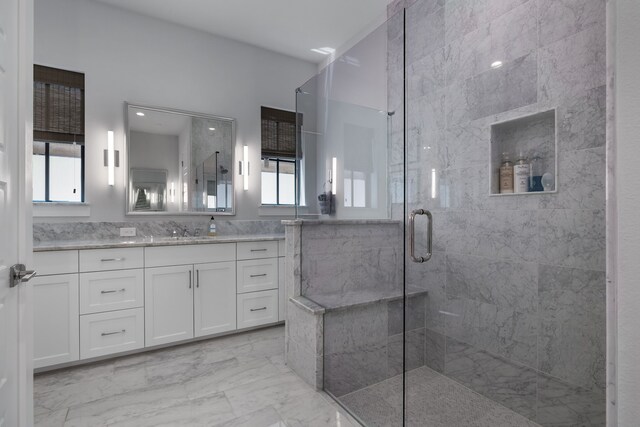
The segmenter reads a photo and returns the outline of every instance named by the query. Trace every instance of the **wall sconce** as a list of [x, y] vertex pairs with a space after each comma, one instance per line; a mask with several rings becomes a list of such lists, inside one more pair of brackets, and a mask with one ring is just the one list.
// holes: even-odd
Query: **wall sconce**
[[239, 175], [243, 176], [243, 188], [246, 192], [249, 188], [249, 183], [250, 165], [249, 160], [248, 146], [244, 144], [243, 149], [243, 160], [239, 162]]
[[333, 156], [332, 160], [331, 181], [331, 190], [334, 195], [337, 194], [337, 158]]
[[114, 143], [114, 131], [107, 131], [107, 148], [104, 152], [104, 166], [108, 168], [108, 186], [115, 186], [115, 167], [119, 167], [119, 151], [115, 150]]

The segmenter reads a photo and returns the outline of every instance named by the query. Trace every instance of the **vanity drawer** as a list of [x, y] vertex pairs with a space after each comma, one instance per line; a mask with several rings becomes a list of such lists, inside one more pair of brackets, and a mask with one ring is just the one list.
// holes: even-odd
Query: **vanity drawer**
[[205, 244], [153, 247], [145, 248], [145, 267], [157, 267], [206, 263], [216, 262], [235, 261], [236, 243], [218, 243], [216, 244]]
[[143, 248], [115, 248], [111, 249], [103, 249], [81, 250], [79, 254], [79, 260], [80, 272], [85, 272], [143, 268], [144, 266]]
[[66, 250], [64, 251], [34, 252], [34, 268], [39, 276], [58, 274], [78, 273], [78, 250]]
[[243, 260], [278, 257], [278, 245], [277, 241], [259, 241], [255, 242], [239, 242], [237, 245], [237, 260]]
[[84, 359], [143, 348], [144, 344], [144, 308], [136, 308], [127, 310], [85, 315], [80, 316], [80, 358]]
[[238, 329], [242, 329], [267, 324], [278, 322], [278, 290], [269, 290], [237, 295], [237, 325]]
[[243, 293], [275, 289], [278, 287], [278, 270], [277, 257], [270, 259], [246, 260], [237, 262], [237, 293]]
[[80, 314], [86, 314], [133, 308], [142, 307], [144, 303], [144, 269], [133, 269], [131, 270], [122, 270], [87, 273], [80, 273]]

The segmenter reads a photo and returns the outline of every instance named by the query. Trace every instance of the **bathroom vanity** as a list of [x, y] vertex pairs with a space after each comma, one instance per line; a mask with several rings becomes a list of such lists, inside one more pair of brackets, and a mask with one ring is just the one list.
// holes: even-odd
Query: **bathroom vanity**
[[45, 242], [34, 247], [34, 263], [39, 275], [33, 280], [34, 304], [34, 367], [43, 370], [105, 358], [278, 323], [284, 321], [284, 292], [281, 278], [284, 265], [284, 243], [282, 235], [244, 235], [240, 236], [202, 237], [173, 240], [167, 238], [109, 242], [89, 241]]

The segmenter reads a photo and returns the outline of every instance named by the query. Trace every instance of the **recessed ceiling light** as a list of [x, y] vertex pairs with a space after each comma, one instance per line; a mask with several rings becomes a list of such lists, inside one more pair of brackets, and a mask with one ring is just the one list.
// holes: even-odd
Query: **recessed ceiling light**
[[136, 113], [136, 115], [141, 116], [141, 117], [146, 115], [144, 113], [139, 111], [139, 112]]
[[327, 47], [324, 47], [320, 48], [315, 48], [311, 49], [311, 51], [325, 55], [329, 55], [335, 53], [335, 49], [333, 48]]
[[210, 132], [211, 131], [215, 131], [215, 128], [213, 127], [209, 127]]
[[498, 60], [499, 61], [496, 61], [491, 64], [491, 68], [495, 69], [500, 68], [503, 64], [503, 62]]

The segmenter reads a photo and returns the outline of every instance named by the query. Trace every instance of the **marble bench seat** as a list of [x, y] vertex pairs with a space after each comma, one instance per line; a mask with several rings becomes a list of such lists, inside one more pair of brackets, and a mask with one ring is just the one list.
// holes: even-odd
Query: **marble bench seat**
[[[304, 298], [313, 302], [325, 309], [327, 312], [332, 311], [345, 310], [367, 305], [383, 302], [388, 302], [400, 300], [404, 297], [401, 289], [395, 290], [388, 290], [366, 289], [364, 290], [357, 290], [340, 293], [333, 293], [310, 295], [305, 296]], [[407, 289], [407, 295], [409, 298], [421, 295], [426, 295], [428, 291], [412, 287]]]

